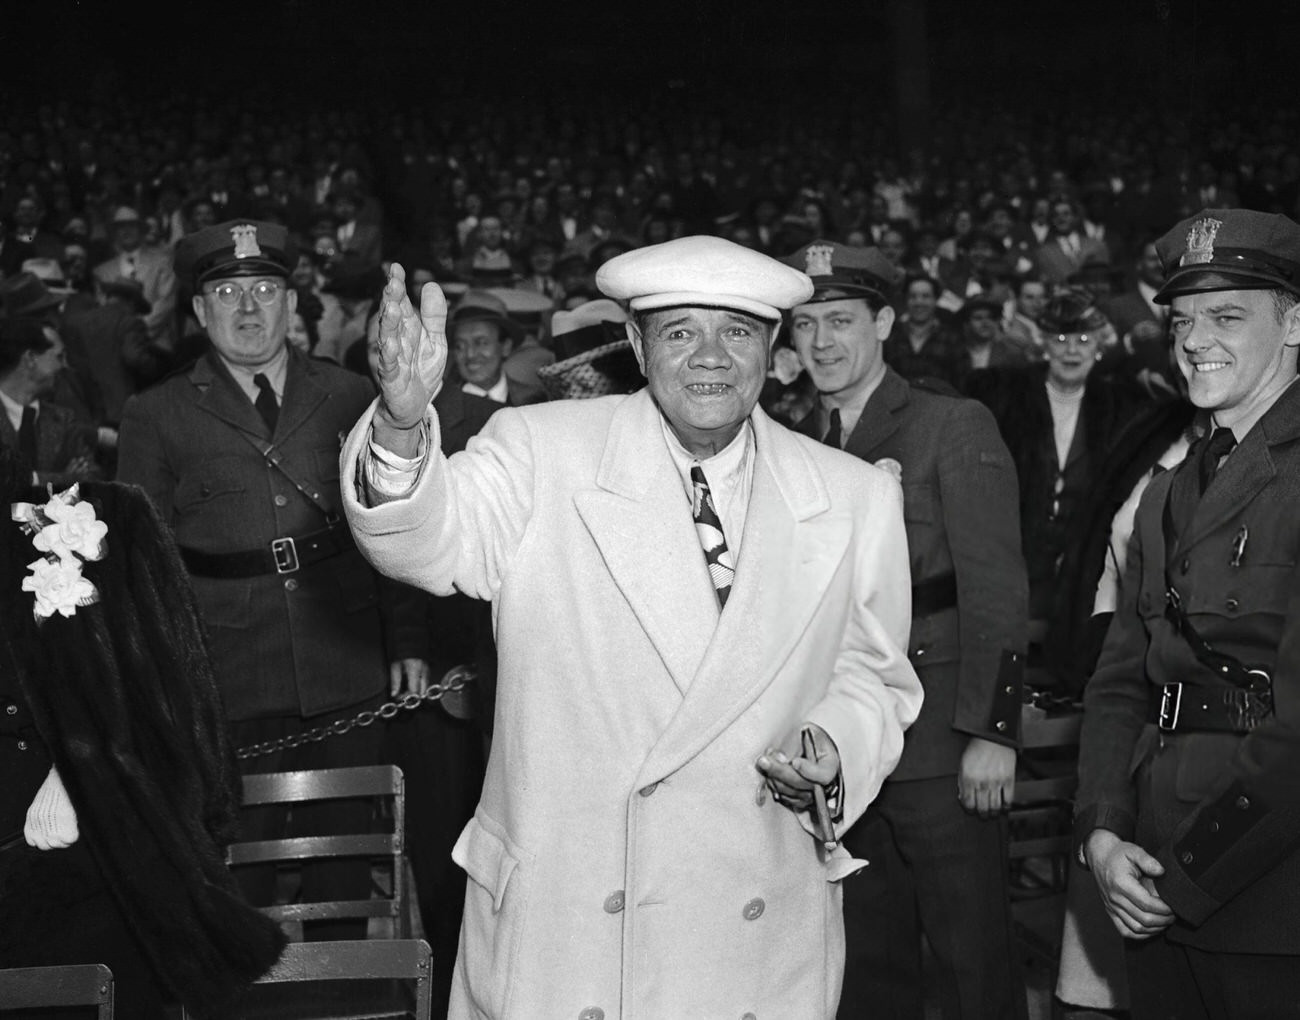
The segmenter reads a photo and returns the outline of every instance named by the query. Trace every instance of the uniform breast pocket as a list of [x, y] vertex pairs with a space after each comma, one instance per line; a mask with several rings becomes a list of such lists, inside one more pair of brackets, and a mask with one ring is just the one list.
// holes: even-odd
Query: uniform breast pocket
[[314, 470], [315, 476], [324, 485], [337, 485], [340, 474], [340, 451], [336, 449], [323, 449], [315, 451], [314, 458]]
[[219, 457], [198, 464], [179, 480], [175, 493], [176, 511], [182, 516], [205, 512], [209, 509], [224, 509], [236, 507], [243, 499], [247, 489], [245, 469], [239, 458]]

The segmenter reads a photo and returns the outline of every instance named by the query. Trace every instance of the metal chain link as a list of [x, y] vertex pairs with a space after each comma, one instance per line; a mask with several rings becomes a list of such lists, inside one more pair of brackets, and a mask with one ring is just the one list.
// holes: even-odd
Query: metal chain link
[[466, 667], [456, 667], [446, 673], [439, 684], [431, 686], [424, 694], [408, 693], [373, 710], [362, 710], [351, 718], [339, 719], [312, 729], [268, 741], [248, 745], [237, 750], [236, 757], [241, 761], [265, 756], [309, 743], [320, 742], [334, 736], [339, 736], [359, 727], [368, 727], [378, 720], [391, 720], [401, 711], [410, 711], [441, 699], [446, 695], [460, 692], [476, 679], [475, 671]]

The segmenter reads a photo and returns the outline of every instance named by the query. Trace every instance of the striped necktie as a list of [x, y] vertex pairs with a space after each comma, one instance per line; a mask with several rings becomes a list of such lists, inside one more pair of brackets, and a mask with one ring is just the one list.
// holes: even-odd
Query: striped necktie
[[730, 592], [735, 569], [732, 555], [727, 546], [721, 523], [708, 484], [700, 465], [691, 467], [690, 475], [693, 487], [693, 517], [710, 576], [717, 595], [720, 607], [724, 607]]

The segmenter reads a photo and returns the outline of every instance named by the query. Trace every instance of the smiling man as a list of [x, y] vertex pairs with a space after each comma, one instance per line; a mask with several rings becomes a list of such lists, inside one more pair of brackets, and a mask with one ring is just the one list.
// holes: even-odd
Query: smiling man
[[[236, 746], [288, 737], [375, 702], [387, 687], [375, 576], [358, 552], [341, 518], [336, 456], [341, 438], [374, 394], [368, 381], [328, 362], [312, 359], [287, 344], [287, 329], [297, 302], [287, 276], [298, 260], [284, 226], [256, 221], [232, 221], [187, 235], [176, 247], [176, 272], [191, 288], [194, 312], [212, 345], [190, 368], [131, 398], [124, 408], [120, 437], [119, 480], [143, 486], [172, 528], [190, 573], [210, 640], [214, 667]], [[379, 728], [368, 727], [243, 762], [246, 771], [264, 772], [379, 762]], [[343, 867], [343, 873], [316, 871], [303, 879], [327, 898], [368, 896], [370, 869]], [[250, 882], [249, 890], [258, 900], [270, 897], [273, 875], [264, 871]], [[340, 831], [356, 831], [369, 820], [336, 811]], [[266, 829], [245, 831], [245, 839], [285, 835], [269, 818]]]
[[1138, 509], [1121, 599], [1096, 672], [1087, 686], [1076, 827], [1081, 861], [1091, 867], [1112, 921], [1129, 942], [1129, 978], [1133, 1017], [1292, 1016], [1300, 994], [1300, 783], [1300, 523], [1300, 388], [1295, 386], [1300, 329], [1300, 226], [1285, 217], [1243, 210], [1209, 210], [1171, 229], [1157, 244], [1167, 277], [1155, 300], [1170, 305], [1174, 352], [1200, 416], [1201, 436], [1179, 468], [1153, 479]]
[[362, 547], [382, 571], [442, 595], [455, 590], [493, 601], [499, 661], [494, 738], [482, 798], [453, 855], [469, 875], [451, 1016], [629, 1018], [769, 1016], [827, 1018], [835, 1014], [844, 963], [840, 880], [862, 865], [835, 842], [872, 799], [901, 752], [903, 731], [919, 709], [920, 688], [904, 652], [910, 616], [902, 502], [887, 473], [774, 425], [756, 405], [781, 312], [812, 294], [808, 277], [765, 256], [717, 238], [691, 237], [629, 252], [604, 263], [596, 280], [605, 294], [631, 303], [629, 338], [649, 386], [635, 394], [500, 410], [464, 452], [443, 458], [433, 399], [448, 355], [442, 294], [426, 284], [418, 314], [405, 294], [401, 267], [393, 267], [381, 323], [380, 397], [351, 434], [342, 458], [348, 515]]
[[846, 971], [840, 1016], [919, 1016], [922, 1011], [921, 932], [927, 937], [935, 955], [935, 988], [945, 1017], [1023, 1017], [1026, 999], [1014, 955], [1007, 887], [1007, 832], [1004, 813], [1013, 795], [1027, 609], [1025, 569], [1020, 550], [1015, 469], [992, 416], [981, 404], [909, 383], [884, 363], [882, 345], [895, 319], [890, 302], [900, 273], [880, 251], [817, 240], [783, 261], [809, 273], [816, 292], [789, 313], [794, 346], [820, 395], [819, 405], [797, 429], [869, 462], [892, 464], [901, 475], [912, 580], [909, 653], [926, 693], [921, 715], [907, 734], [902, 759], [877, 799], [844, 839], [849, 851], [873, 864], [845, 881]]

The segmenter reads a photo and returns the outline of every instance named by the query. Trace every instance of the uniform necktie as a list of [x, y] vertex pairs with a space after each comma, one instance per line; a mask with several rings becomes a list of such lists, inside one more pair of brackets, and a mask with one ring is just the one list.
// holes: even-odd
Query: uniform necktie
[[840, 449], [842, 448], [842, 425], [840, 409], [836, 408], [831, 410], [829, 417], [829, 427], [823, 440], [824, 444]]
[[269, 430], [273, 433], [278, 419], [278, 404], [274, 392], [268, 379], [264, 374], [258, 373], [253, 376], [253, 381], [259, 392], [254, 402], [255, 407], [267, 425]]
[[1202, 449], [1198, 462], [1198, 472], [1199, 492], [1203, 495], [1211, 482], [1218, 468], [1219, 461], [1235, 447], [1236, 439], [1231, 429], [1223, 427], [1215, 429]]
[[32, 471], [36, 470], [37, 453], [36, 420], [36, 408], [30, 404], [23, 407], [20, 425], [17, 434], [17, 445], [18, 453], [27, 470]]
[[731, 552], [727, 546], [720, 519], [707, 482], [701, 467], [697, 464], [691, 468], [690, 475], [693, 487], [693, 518], [709, 572], [720, 606], [725, 606], [734, 575], [734, 566]]

